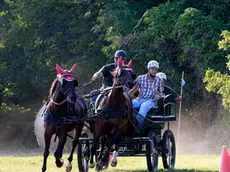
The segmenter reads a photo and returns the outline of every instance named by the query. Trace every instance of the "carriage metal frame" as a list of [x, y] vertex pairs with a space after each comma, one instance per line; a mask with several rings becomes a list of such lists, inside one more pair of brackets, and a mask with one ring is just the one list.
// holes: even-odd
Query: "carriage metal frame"
[[[143, 129], [134, 137], [124, 137], [119, 145], [119, 150], [118, 152], [119, 156], [146, 156], [147, 168], [148, 170], [153, 172], [158, 171], [158, 159], [161, 155], [164, 169], [170, 169], [170, 170], [174, 169], [176, 160], [176, 147], [174, 135], [170, 128], [170, 122], [176, 121], [177, 104], [170, 102], [168, 103], [164, 103], [163, 114], [159, 114], [159, 108], [157, 107], [150, 110], [147, 115], [144, 122]], [[88, 172], [89, 166], [88, 166], [90, 146], [93, 144], [93, 138], [88, 138], [88, 135], [84, 133], [79, 139], [78, 147], [77, 149], [78, 167], [80, 172]], [[89, 106], [88, 115], [90, 117], [94, 116], [94, 107], [92, 102], [88, 100], [88, 108]], [[162, 135], [162, 131], [165, 127], [166, 129]], [[138, 108], [133, 110], [137, 113]]]

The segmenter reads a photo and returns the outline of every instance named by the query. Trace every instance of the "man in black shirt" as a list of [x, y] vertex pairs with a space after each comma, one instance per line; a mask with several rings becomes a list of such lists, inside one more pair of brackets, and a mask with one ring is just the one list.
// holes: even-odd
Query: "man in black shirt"
[[127, 55], [125, 51], [123, 50], [118, 50], [115, 52], [114, 59], [114, 63], [108, 64], [104, 66], [97, 72], [93, 75], [92, 80], [93, 81], [94, 81], [98, 78], [104, 77], [103, 78], [102, 89], [106, 88], [107, 87], [111, 87], [113, 84], [113, 77], [114, 73], [113, 73], [117, 65], [118, 59], [121, 58], [122, 60], [123, 65], [125, 64], [127, 57]]

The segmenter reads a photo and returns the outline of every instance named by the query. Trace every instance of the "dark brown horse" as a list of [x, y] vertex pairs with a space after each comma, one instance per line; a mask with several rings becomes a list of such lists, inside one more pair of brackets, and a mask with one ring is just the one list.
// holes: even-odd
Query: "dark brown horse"
[[77, 145], [84, 123], [84, 118], [87, 112], [86, 104], [82, 97], [76, 93], [76, 88], [78, 84], [77, 80], [75, 79], [74, 75], [76, 68], [76, 64], [72, 67], [70, 71], [63, 70], [57, 63], [56, 65], [56, 69], [58, 73], [57, 77], [52, 84], [50, 91], [50, 103], [49, 107], [44, 115], [44, 119], [45, 129], [44, 134], [45, 144], [45, 148], [43, 156], [44, 157], [43, 162], [42, 172], [45, 172], [47, 167], [46, 168], [47, 159], [49, 154], [49, 150], [51, 138], [55, 133], [58, 138], [58, 144], [56, 150], [54, 154], [56, 161], [56, 166], [60, 168], [63, 166], [63, 162], [62, 158], [63, 150], [67, 137], [67, 133], [70, 131], [75, 130], [75, 136], [72, 143], [72, 148], [70, 156], [68, 157], [68, 161], [66, 167], [67, 172], [71, 171], [72, 167], [71, 162], [73, 158], [73, 154], [74, 150]]
[[[96, 114], [93, 132], [94, 136], [93, 144], [91, 148], [90, 162], [89, 163], [91, 168], [94, 167], [94, 162], [93, 157], [96, 153], [96, 149], [98, 146], [101, 137], [101, 143], [100, 152], [97, 158], [97, 162], [96, 169], [98, 171], [102, 169], [103, 167], [108, 165], [110, 149], [114, 143], [117, 147], [121, 138], [121, 137], [127, 134], [130, 128], [133, 128], [134, 121], [133, 118], [132, 102], [125, 90], [133, 88], [133, 72], [131, 68], [131, 62], [127, 66], [123, 66], [120, 62], [116, 70], [116, 74], [113, 85], [111, 89], [106, 96], [99, 95], [95, 105], [96, 109]], [[107, 148], [104, 153], [104, 148], [107, 143]]]

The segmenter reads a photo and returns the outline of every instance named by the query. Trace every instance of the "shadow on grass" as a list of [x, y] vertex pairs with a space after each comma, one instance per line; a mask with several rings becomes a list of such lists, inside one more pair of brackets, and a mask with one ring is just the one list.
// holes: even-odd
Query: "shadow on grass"
[[[190, 170], [184, 169], [176, 169], [171, 171], [169, 170], [158, 170], [158, 172], [219, 172], [217, 171], [203, 170], [189, 169]], [[148, 172], [148, 170], [119, 170], [119, 172]]]

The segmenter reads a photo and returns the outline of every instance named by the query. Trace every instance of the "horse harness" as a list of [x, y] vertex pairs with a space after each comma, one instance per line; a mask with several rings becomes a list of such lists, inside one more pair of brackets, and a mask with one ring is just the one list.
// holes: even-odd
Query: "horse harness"
[[108, 95], [109, 91], [106, 92], [101, 94], [100, 94], [97, 101], [99, 101], [95, 104], [97, 104], [97, 107], [95, 107], [95, 113], [94, 118], [98, 116], [103, 117], [105, 120], [105, 122], [109, 122], [107, 121], [112, 118], [123, 117], [129, 119], [122, 125], [125, 126], [129, 121], [134, 126], [132, 118], [133, 115], [129, 116], [130, 113], [133, 113], [132, 110], [131, 98], [130, 97], [127, 93], [128, 92], [123, 92], [123, 94], [127, 103], [122, 109], [118, 110], [106, 108], [107, 109], [97, 109], [100, 104], [102, 103], [104, 97]]
[[[83, 125], [86, 119], [82, 116], [78, 116], [74, 114], [84, 114], [84, 110], [86, 110], [86, 108], [83, 102], [81, 97], [79, 97], [76, 101], [76, 103], [75, 104], [71, 104], [67, 102], [68, 110], [67, 115], [61, 115], [61, 117], [57, 118], [55, 118], [52, 114], [50, 108], [50, 106], [53, 102], [56, 106], [57, 104], [52, 101], [52, 98], [47, 101], [46, 106], [42, 114], [40, 115], [43, 117], [44, 121], [46, 121], [49, 123], [55, 124], [56, 125], [55, 136], [54, 142], [55, 142], [61, 126], [62, 125], [68, 124], [83, 123]], [[76, 111], [76, 104], [80, 107], [78, 108], [77, 109], [77, 113], [73, 111]], [[74, 139], [72, 136], [67, 133], [67, 136], [73, 139]], [[81, 113], [79, 109], [81, 109], [82, 113]]]

